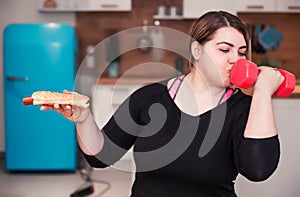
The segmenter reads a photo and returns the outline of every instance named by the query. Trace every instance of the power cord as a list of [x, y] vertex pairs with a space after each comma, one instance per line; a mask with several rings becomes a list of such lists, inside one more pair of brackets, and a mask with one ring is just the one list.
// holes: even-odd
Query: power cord
[[100, 180], [91, 178], [91, 176], [93, 169], [88, 163], [84, 160], [85, 161], [80, 170], [79, 168], [79, 174], [82, 180], [84, 180], [84, 183], [79, 186], [70, 196], [71, 197], [84, 197], [94, 193], [95, 188], [94, 187], [94, 183], [98, 183], [101, 184], [106, 185], [106, 188], [102, 191], [96, 194], [95, 197], [100, 197], [106, 193], [111, 187], [111, 184], [107, 181]]
[[91, 174], [93, 170], [91, 167], [88, 167], [88, 169], [84, 169], [80, 170], [80, 172], [81, 178], [87, 182], [92, 183], [97, 183], [101, 184], [106, 185], [106, 188], [97, 194], [96, 195], [95, 197], [100, 197], [104, 194], [111, 188], [111, 184], [107, 181], [100, 180], [91, 178]]

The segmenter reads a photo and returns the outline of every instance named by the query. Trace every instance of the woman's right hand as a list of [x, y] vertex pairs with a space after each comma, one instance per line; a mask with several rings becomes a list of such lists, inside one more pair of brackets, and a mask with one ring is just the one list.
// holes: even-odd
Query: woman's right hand
[[[64, 117], [65, 118], [73, 122], [80, 123], [85, 121], [90, 113], [90, 112], [89, 108], [84, 109], [69, 105], [65, 105], [55, 104], [53, 106], [51, 105], [42, 105], [40, 108], [40, 110], [46, 111], [44, 110], [54, 110], [59, 113], [63, 115]], [[65, 90], [62, 92], [65, 94], [71, 94], [69, 91]]]

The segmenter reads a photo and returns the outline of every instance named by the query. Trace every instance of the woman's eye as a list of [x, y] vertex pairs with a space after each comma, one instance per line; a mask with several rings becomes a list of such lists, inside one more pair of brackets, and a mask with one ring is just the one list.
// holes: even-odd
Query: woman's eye
[[227, 49], [219, 49], [220, 51], [224, 53], [228, 53], [230, 51]]
[[239, 52], [239, 56], [246, 56], [246, 51], [245, 53], [241, 52]]

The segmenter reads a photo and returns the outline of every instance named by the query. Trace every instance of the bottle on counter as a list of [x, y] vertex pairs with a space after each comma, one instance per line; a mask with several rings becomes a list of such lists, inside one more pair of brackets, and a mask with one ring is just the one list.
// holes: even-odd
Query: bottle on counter
[[154, 61], [161, 61], [165, 56], [165, 39], [164, 34], [161, 29], [160, 27], [160, 23], [157, 19], [154, 23], [155, 26], [153, 30], [150, 35], [153, 43], [152, 56], [152, 57]]
[[95, 51], [94, 46], [90, 45], [88, 45], [86, 49], [86, 54], [87, 52], [86, 59], [86, 67], [89, 68], [94, 68], [95, 66]]
[[114, 60], [108, 67], [108, 76], [114, 78], [118, 77], [119, 75], [119, 68], [120, 70], [119, 66], [119, 62], [118, 60]]
[[184, 62], [182, 57], [177, 57], [175, 60], [176, 75], [177, 76], [179, 76], [183, 74], [184, 70]]

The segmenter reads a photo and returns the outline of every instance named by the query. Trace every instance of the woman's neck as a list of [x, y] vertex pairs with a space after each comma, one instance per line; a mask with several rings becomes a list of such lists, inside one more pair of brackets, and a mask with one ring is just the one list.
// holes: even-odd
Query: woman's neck
[[192, 69], [192, 70], [186, 77], [194, 90], [194, 91], [199, 93], [200, 94], [208, 94], [212, 96], [213, 97], [218, 97], [223, 94], [226, 88], [224, 87], [212, 85], [206, 78], [205, 80], [205, 76], [203, 76], [201, 72], [196, 70], [197, 69]]
[[214, 86], [209, 83], [200, 72], [193, 69], [185, 78], [186, 80], [189, 84], [191, 88], [194, 93], [197, 100], [203, 107], [209, 109], [215, 107], [219, 102], [225, 91], [225, 88], [223, 87]]

